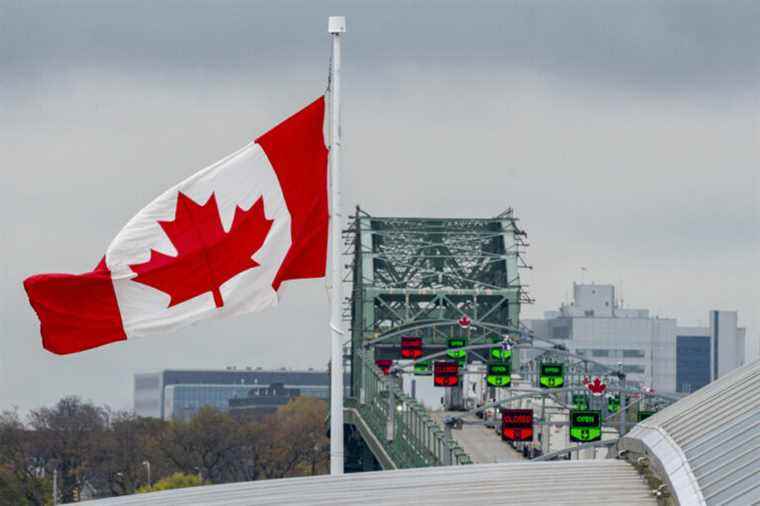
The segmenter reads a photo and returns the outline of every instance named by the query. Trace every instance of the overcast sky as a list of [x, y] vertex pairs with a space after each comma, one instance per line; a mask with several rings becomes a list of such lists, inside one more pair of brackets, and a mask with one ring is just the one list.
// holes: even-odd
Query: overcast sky
[[760, 332], [760, 191], [758, 186], [760, 93], [760, 5], [757, 1], [709, 2], [535, 2], [431, 2], [174, 2], [138, 1], [42, 2], [0, 0], [0, 161], [2, 167], [0, 276], [0, 409], [18, 405], [24, 411], [72, 393], [119, 408], [132, 407], [132, 373], [171, 367], [324, 367], [329, 355], [324, 281], [307, 281], [289, 290], [280, 308], [232, 320], [203, 323], [175, 334], [120, 343], [62, 358], [42, 350], [37, 321], [20, 284], [27, 275], [43, 272], [84, 272], [98, 263], [112, 237], [135, 212], [168, 187], [236, 149], [315, 98], [325, 90], [329, 52], [327, 15], [347, 15], [344, 58], [345, 206], [359, 204], [373, 215], [492, 216], [511, 205], [531, 239], [528, 259], [535, 269], [523, 276], [537, 302], [522, 313], [529, 318], [560, 305], [587, 266], [586, 280], [619, 284], [627, 306], [647, 308], [685, 324], [706, 324], [709, 309], [735, 309], [755, 340]]

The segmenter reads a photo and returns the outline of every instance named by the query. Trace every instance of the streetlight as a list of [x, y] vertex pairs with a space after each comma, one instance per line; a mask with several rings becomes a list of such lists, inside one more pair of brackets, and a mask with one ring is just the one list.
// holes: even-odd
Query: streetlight
[[149, 461], [145, 460], [143, 462], [142, 460], [142, 465], [146, 468], [147, 472], [147, 478], [148, 486], [152, 486], [151, 473], [151, 466]]

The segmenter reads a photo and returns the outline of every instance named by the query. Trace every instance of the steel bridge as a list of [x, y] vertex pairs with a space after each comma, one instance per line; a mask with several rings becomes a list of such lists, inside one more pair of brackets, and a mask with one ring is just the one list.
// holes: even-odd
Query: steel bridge
[[[347, 441], [349, 459], [360, 460], [362, 469], [372, 469], [367, 447], [379, 466], [385, 469], [471, 463], [471, 459], [462, 449], [433, 419], [421, 404], [405, 394], [398, 384], [384, 375], [374, 364], [382, 352], [398, 347], [402, 333], [424, 338], [426, 349], [443, 349], [448, 338], [467, 334], [473, 344], [510, 333], [519, 334], [520, 306], [529, 299], [520, 281], [519, 269], [527, 266], [523, 259], [526, 237], [511, 209], [491, 218], [418, 218], [374, 217], [358, 208], [344, 235], [350, 260], [351, 295], [345, 316], [350, 320], [351, 338], [347, 355], [351, 377], [345, 408], [345, 418], [355, 442], [364, 441], [364, 451]], [[465, 330], [456, 323], [464, 315], [482, 324]]]
[[[520, 269], [529, 268], [523, 257], [528, 241], [511, 208], [493, 218], [420, 218], [374, 217], [358, 208], [344, 234], [347, 255], [351, 258], [349, 277], [344, 281], [351, 284], [351, 295], [346, 302], [344, 316], [349, 322], [351, 339], [345, 343], [344, 359], [350, 374], [345, 400], [347, 470], [389, 469], [468, 464], [474, 460], [452, 436], [450, 428], [441, 423], [447, 413], [431, 413], [412, 395], [405, 393], [402, 375], [412, 366], [394, 366], [396, 374], [387, 375], [376, 366], [376, 359], [398, 359], [402, 335], [422, 337], [427, 358], [445, 356], [449, 338], [466, 337], [468, 344], [462, 348], [470, 359], [486, 364], [489, 351], [497, 341], [512, 347], [511, 367], [530, 390], [491, 391], [492, 402], [475, 409], [460, 404], [457, 409], [467, 411], [468, 424], [478, 423], [474, 417], [490, 407], [513, 405], [540, 399], [541, 414], [538, 422], [544, 427], [557, 424], [545, 415], [547, 399], [552, 406], [570, 410], [572, 393], [587, 391], [582, 379], [592, 374], [602, 376], [612, 392], [635, 396], [639, 402], [672, 401], [641, 393], [638, 386], [626, 382], [624, 373], [570, 352], [564, 346], [530, 332], [520, 325], [520, 306], [532, 302], [520, 280]], [[553, 392], [538, 388], [537, 366], [544, 361], [562, 362], [566, 372], [565, 388]], [[609, 413], [602, 399], [593, 399], [594, 409], [600, 409], [606, 425], [621, 434], [636, 423], [633, 409], [619, 408], [626, 416]], [[471, 430], [459, 435], [465, 447], [481, 449], [492, 444], [506, 455], [511, 451], [493, 434]], [[449, 405], [454, 405], [452, 389], [442, 389]], [[548, 451], [548, 431], [544, 430], [542, 451]], [[521, 350], [531, 352], [523, 354], [527, 362], [520, 365]], [[473, 324], [461, 325], [463, 317]], [[483, 373], [469, 370], [465, 375]]]

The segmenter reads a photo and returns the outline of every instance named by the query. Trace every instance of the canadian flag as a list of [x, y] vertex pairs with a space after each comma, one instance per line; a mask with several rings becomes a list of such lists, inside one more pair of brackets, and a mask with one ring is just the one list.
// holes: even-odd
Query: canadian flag
[[202, 319], [238, 315], [277, 305], [280, 285], [287, 280], [325, 276], [328, 226], [327, 187], [327, 152], [323, 137], [325, 98], [320, 98], [240, 150], [197, 173], [159, 196], [135, 215], [115, 237], [95, 270], [84, 274], [38, 274], [23, 281], [29, 299], [40, 320], [43, 346], [53, 353], [68, 354], [141, 335], [169, 332]]

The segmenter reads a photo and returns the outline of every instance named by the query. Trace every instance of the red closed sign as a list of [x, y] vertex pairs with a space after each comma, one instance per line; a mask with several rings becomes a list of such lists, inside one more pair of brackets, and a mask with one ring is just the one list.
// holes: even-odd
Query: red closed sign
[[457, 362], [453, 361], [436, 361], [433, 368], [434, 376], [434, 386], [449, 387], [457, 386], [459, 382], [459, 366]]
[[402, 336], [401, 341], [401, 357], [405, 359], [416, 359], [423, 356], [423, 341], [421, 337], [407, 336]]
[[533, 441], [533, 409], [501, 409], [502, 419], [502, 432], [501, 430], [502, 439], [506, 441], [520, 442]]

